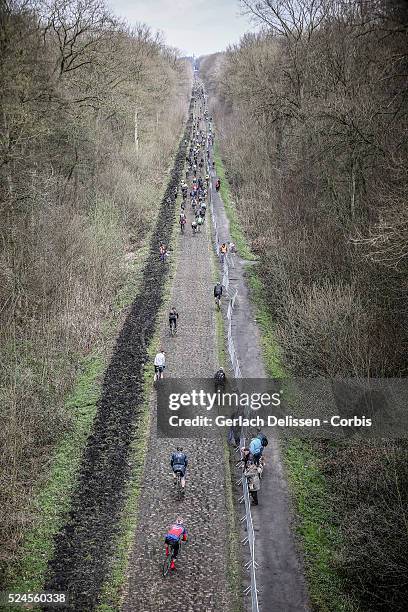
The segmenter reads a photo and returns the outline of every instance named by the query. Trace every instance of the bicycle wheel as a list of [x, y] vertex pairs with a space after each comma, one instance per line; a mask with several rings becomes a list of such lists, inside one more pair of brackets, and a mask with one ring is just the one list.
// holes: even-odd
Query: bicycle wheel
[[182, 494], [181, 477], [180, 473], [177, 473], [177, 497], [178, 501], [180, 501], [182, 497]]
[[172, 557], [172, 552], [170, 549], [170, 554], [167, 556], [166, 556], [164, 561], [163, 564], [162, 572], [164, 577], [168, 575], [170, 568]]

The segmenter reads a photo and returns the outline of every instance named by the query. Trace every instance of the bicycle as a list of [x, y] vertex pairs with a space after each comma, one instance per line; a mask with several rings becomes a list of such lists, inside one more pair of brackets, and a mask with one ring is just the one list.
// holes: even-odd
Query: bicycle
[[162, 379], [163, 381], [164, 376], [164, 372], [165, 366], [155, 366], [154, 377], [154, 384], [157, 385], [159, 384]]
[[177, 331], [176, 322], [174, 319], [170, 319], [169, 323], [170, 331], [170, 336], [174, 337], [176, 335]]
[[221, 308], [221, 297], [219, 296], [215, 296], [215, 303], [218, 308], [219, 311]]
[[[163, 564], [162, 572], [163, 574], [163, 578], [167, 576], [170, 570], [170, 566], [173, 559], [174, 552], [173, 547], [173, 545], [168, 545], [168, 546], [170, 553], [169, 555], [166, 555]], [[182, 543], [182, 539], [180, 539], [179, 542], [178, 559], [181, 553]]]
[[185, 223], [180, 223], [180, 226], [181, 234], [184, 234], [184, 231]]
[[184, 494], [184, 490], [182, 486], [182, 476], [180, 472], [178, 472], [180, 471], [176, 472], [176, 487], [177, 499], [179, 502], [182, 498]]

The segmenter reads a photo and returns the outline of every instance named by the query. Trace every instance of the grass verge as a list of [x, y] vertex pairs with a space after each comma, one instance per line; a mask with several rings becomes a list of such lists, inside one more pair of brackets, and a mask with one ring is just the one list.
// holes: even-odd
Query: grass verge
[[72, 413], [73, 427], [63, 438], [58, 446], [50, 463], [50, 471], [45, 486], [39, 490], [31, 510], [37, 514], [36, 524], [28, 532], [22, 546], [19, 565], [13, 568], [11, 573], [7, 578], [7, 587], [10, 592], [38, 592], [42, 590], [47, 564], [53, 550], [53, 538], [61, 523], [61, 518], [69, 508], [71, 491], [80, 462], [83, 448], [91, 427], [96, 411], [96, 406], [100, 392], [99, 379], [103, 373], [105, 366], [103, 358], [97, 354], [93, 354], [82, 361], [82, 372], [75, 387], [67, 401], [67, 408]]
[[333, 566], [333, 559], [340, 544], [340, 538], [335, 519], [335, 510], [328, 501], [328, 485], [320, 469], [319, 460], [312, 442], [295, 438], [284, 445], [284, 460], [289, 479], [290, 488], [294, 496], [298, 518], [296, 530], [301, 539], [305, 560], [309, 589], [309, 595], [314, 609], [320, 612], [356, 612], [357, 609], [343, 589], [343, 585]]
[[247, 240], [240, 226], [238, 213], [234, 204], [231, 191], [230, 186], [226, 177], [224, 165], [222, 161], [218, 145], [218, 143], [215, 143], [214, 150], [214, 157], [216, 172], [221, 181], [220, 194], [223, 201], [226, 213], [229, 220], [230, 228], [230, 234], [241, 257], [252, 262], [258, 259], [251, 251], [248, 245]]
[[[333, 561], [339, 546], [339, 533], [336, 526], [334, 510], [330, 502], [329, 487], [320, 469], [319, 459], [313, 443], [296, 438], [282, 444], [282, 452], [290, 490], [296, 514], [295, 528], [302, 548], [311, 602], [314, 609], [320, 612], [356, 612], [356, 608], [343, 590], [341, 581], [335, 571]], [[251, 290], [251, 297], [255, 310], [255, 316], [261, 332], [262, 352], [267, 375], [273, 378], [283, 378], [288, 376], [283, 364], [281, 352], [274, 333], [275, 325], [266, 301], [264, 287], [255, 265], [246, 268], [246, 279]], [[257, 259], [251, 252], [246, 238], [239, 225], [238, 215], [233, 203], [230, 189], [218, 147], [216, 147], [215, 153], [216, 171], [221, 180], [221, 195], [230, 224], [230, 232], [240, 254], [245, 260]]]

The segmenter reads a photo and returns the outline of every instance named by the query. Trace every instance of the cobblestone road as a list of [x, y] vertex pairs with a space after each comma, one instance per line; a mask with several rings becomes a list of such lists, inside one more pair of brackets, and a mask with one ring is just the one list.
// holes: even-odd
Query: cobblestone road
[[[129, 566], [128, 582], [123, 605], [123, 612], [228, 612], [227, 551], [227, 513], [225, 499], [225, 480], [222, 440], [194, 439], [179, 440], [158, 439], [156, 435], [156, 420], [154, 416], [149, 447], [151, 461], [147, 462], [141, 494], [140, 513], [137, 532]], [[209, 218], [200, 234], [193, 236], [191, 230], [192, 211], [189, 204], [187, 210], [188, 221], [185, 235], [179, 237], [179, 251], [177, 269], [173, 284], [171, 303], [180, 313], [178, 334], [173, 338], [168, 337], [167, 320], [163, 322], [162, 345], [166, 352], [166, 377], [212, 377], [217, 367], [214, 306], [212, 298], [213, 279], [212, 275]], [[161, 574], [164, 550], [163, 541], [166, 528], [180, 514], [184, 516], [191, 540], [184, 546], [175, 572], [165, 578]], [[178, 502], [175, 497], [169, 463], [170, 456], [177, 443], [181, 443], [189, 458], [185, 499]], [[151, 408], [156, 414], [156, 405], [153, 399]]]

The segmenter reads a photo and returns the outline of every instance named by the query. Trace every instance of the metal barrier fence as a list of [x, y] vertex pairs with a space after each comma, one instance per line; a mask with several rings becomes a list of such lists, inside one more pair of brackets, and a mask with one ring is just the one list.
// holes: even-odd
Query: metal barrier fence
[[[212, 192], [212, 184], [210, 180], [208, 192], [214, 233], [214, 245], [217, 256], [222, 260], [223, 272], [222, 284], [229, 295], [229, 299], [227, 311], [228, 329], [227, 335], [228, 345], [228, 350], [235, 378], [242, 378], [242, 375], [232, 335], [232, 318], [236, 300], [238, 295], [238, 289], [231, 296], [229, 292], [230, 287], [229, 270], [230, 266], [233, 267], [233, 260], [226, 255], [220, 254], [220, 242], [216, 217], [214, 212]], [[250, 576], [250, 583], [243, 593], [247, 594], [251, 593], [251, 612], [259, 612], [258, 594], [256, 578], [256, 569], [258, 566], [255, 560], [255, 535], [252, 518], [250, 497], [247, 478], [243, 475], [237, 484], [242, 484], [243, 494], [240, 499], [240, 503], [244, 503], [245, 511], [245, 515], [242, 517], [241, 522], [246, 521], [246, 536], [242, 543], [249, 545], [250, 559], [244, 566], [249, 570]], [[246, 435], [245, 429], [241, 427], [240, 447], [236, 450], [240, 452], [240, 448], [245, 447]]]
[[[256, 570], [258, 566], [255, 560], [255, 534], [252, 519], [250, 497], [247, 478], [243, 476], [238, 482], [238, 484], [242, 484], [243, 490], [243, 494], [239, 501], [240, 503], [244, 503], [245, 511], [245, 515], [241, 518], [241, 522], [246, 521], [246, 530], [247, 534], [242, 543], [249, 545], [250, 555], [250, 559], [245, 565], [246, 569], [248, 569], [250, 573], [250, 584], [244, 591], [245, 594], [251, 594], [251, 608], [252, 612], [259, 612], [258, 594], [256, 578]], [[244, 448], [246, 440], [243, 428], [241, 431], [240, 448]]]

